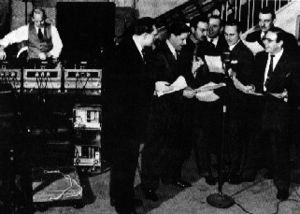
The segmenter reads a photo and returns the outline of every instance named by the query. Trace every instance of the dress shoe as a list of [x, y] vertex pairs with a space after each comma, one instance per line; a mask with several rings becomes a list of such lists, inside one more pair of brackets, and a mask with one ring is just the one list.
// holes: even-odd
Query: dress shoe
[[230, 175], [228, 179], [228, 183], [231, 184], [237, 185], [241, 183], [242, 183], [242, 181], [241, 176], [236, 174], [231, 174], [233, 175]]
[[205, 176], [205, 180], [208, 185], [215, 185], [217, 181], [217, 178], [214, 177], [210, 175], [209, 176]]
[[289, 191], [286, 189], [281, 189], [279, 190], [278, 191], [278, 192], [276, 196], [278, 200], [279, 199], [281, 201], [287, 200], [289, 196]]
[[154, 190], [148, 189], [142, 189], [143, 193], [144, 193], [145, 199], [146, 199], [150, 200], [154, 202], [158, 201], [158, 197]]
[[192, 186], [191, 183], [188, 182], [181, 179], [176, 179], [178, 180], [175, 180], [172, 182], [170, 184], [177, 187], [182, 188], [187, 188]]

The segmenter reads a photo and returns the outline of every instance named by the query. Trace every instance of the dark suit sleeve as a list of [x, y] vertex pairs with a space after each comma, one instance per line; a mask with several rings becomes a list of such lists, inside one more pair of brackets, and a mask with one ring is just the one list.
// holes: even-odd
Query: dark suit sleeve
[[288, 77], [287, 81], [286, 86], [289, 92], [289, 103], [293, 106], [299, 107], [300, 105], [300, 64], [297, 59], [293, 58], [291, 65], [291, 71]]
[[245, 40], [249, 42], [254, 42], [258, 40], [257, 34], [256, 30], [255, 32], [250, 33], [247, 35]]
[[283, 39], [285, 39], [284, 43], [284, 47], [286, 50], [299, 53], [299, 48], [298, 43], [295, 37], [293, 37], [295, 36], [289, 33], [285, 33], [285, 38]]
[[254, 60], [254, 69], [252, 79], [252, 84], [254, 84], [256, 89], [256, 92], [263, 92], [263, 79], [264, 75], [265, 67], [266, 66], [263, 61], [265, 60], [263, 60], [265, 53], [266, 52], [259, 52], [261, 53], [257, 53]]
[[251, 84], [253, 82], [252, 77], [253, 77], [254, 63], [254, 57], [250, 50], [246, 49], [245, 50], [240, 52], [240, 57], [239, 55], [240, 62], [238, 66], [239, 66], [239, 73], [237, 73], [237, 79], [242, 83], [245, 85]]
[[[158, 53], [154, 55], [152, 63], [149, 66], [150, 72], [154, 74], [154, 82], [161, 81], [165, 81], [169, 83], [170, 84], [172, 84], [174, 80], [170, 80], [170, 77], [168, 76], [168, 72], [173, 72], [169, 70], [170, 68], [168, 64], [168, 62], [164, 55], [160, 53]], [[168, 101], [169, 102], [174, 102], [179, 103], [177, 102], [182, 102], [183, 99], [182, 90], [175, 92], [161, 96], [160, 99], [163, 99]]]

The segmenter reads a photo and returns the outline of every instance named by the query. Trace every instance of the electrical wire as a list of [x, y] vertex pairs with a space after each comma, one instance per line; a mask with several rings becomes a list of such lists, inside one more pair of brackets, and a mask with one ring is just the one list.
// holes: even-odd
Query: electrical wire
[[[61, 194], [57, 195], [59, 196], [54, 197], [50, 197], [49, 201], [56, 201], [62, 198], [66, 192], [73, 188], [74, 185], [77, 185], [79, 188], [80, 186], [80, 191], [77, 192], [79, 192], [75, 197], [80, 195], [82, 192], [82, 187], [78, 184], [76, 180], [72, 179], [70, 175], [66, 175], [59, 170], [43, 170], [43, 173], [46, 174], [61, 174], [64, 178], [68, 180], [69, 184], [69, 186], [63, 190], [62, 190]], [[73, 183], [74, 181], [74, 184]]]
[[273, 213], [271, 214], [279, 214], [280, 208], [280, 204], [283, 202], [290, 201], [298, 203], [300, 203], [300, 194], [297, 192], [297, 189], [295, 189], [295, 192], [297, 196], [299, 199], [299, 200], [293, 199], [288, 199], [284, 201], [278, 201], [276, 204], [276, 211]]
[[[250, 188], [255, 186], [260, 183], [264, 181], [264, 179], [261, 179], [248, 186], [232, 194], [230, 197], [233, 197], [241, 193]], [[273, 213], [271, 214], [278, 214], [280, 210], [280, 204], [283, 202], [290, 201], [300, 203], [300, 200], [292, 199], [288, 199], [284, 201], [280, 201], [276, 202], [276, 211]], [[253, 213], [252, 213], [246, 209], [239, 203], [238, 204], [235, 200], [234, 203], [246, 213], [249, 214], [255, 214]], [[298, 198], [300, 199], [300, 195], [297, 191], [296, 189], [295, 192]]]

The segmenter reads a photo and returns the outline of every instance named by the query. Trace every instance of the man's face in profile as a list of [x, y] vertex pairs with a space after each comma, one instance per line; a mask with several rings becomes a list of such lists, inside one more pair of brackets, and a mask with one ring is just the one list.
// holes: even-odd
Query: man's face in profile
[[189, 34], [190, 33], [181, 33], [180, 35], [176, 35], [172, 33], [171, 32], [170, 40], [169, 40], [175, 49], [175, 50], [180, 51], [181, 51], [183, 46], [186, 45], [186, 40]]
[[199, 41], [205, 41], [207, 36], [208, 28], [208, 23], [199, 21], [197, 25], [197, 27], [195, 30], [194, 27], [191, 28], [195, 38]]
[[154, 25], [153, 27], [153, 31], [150, 33], [145, 33], [144, 40], [145, 38], [145, 46], [152, 46], [157, 36], [158, 32], [156, 27]]

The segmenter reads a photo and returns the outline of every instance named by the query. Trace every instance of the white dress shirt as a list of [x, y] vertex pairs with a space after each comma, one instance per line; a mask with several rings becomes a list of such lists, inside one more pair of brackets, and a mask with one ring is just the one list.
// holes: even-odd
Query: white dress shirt
[[219, 36], [218, 36], [214, 38], [212, 38], [208, 37], [208, 41], [211, 42], [216, 48], [219, 38]]
[[171, 44], [169, 40], [166, 40], [166, 43], [170, 50], [174, 56], [177, 61], [177, 54], [175, 49], [172, 44]]
[[143, 48], [142, 47], [138, 41], [137, 40], [135, 36], [132, 36], [132, 38], [140, 54], [143, 59], [144, 57], [142, 51]]
[[[12, 44], [17, 43], [28, 40], [29, 30], [29, 25], [24, 25], [14, 30], [9, 33], [1, 40], [0, 41], [0, 45], [4, 47], [4, 48]], [[61, 52], [63, 45], [60, 37], [56, 27], [52, 25], [51, 26], [51, 35], [53, 47], [47, 54], [48, 56], [52, 56], [54, 58], [58, 58]], [[42, 28], [42, 32], [44, 35], [44, 28]], [[38, 33], [38, 28], [36, 28], [36, 29]]]
[[232, 51], [236, 45], [241, 41], [239, 40], [233, 45], [231, 45], [228, 47], [230, 51]]
[[[268, 57], [268, 59], [266, 64], [264, 76], [264, 84], [263, 82], [264, 86], [264, 91], [266, 91], [266, 89], [265, 84], [268, 77], [268, 72], [271, 58], [271, 54], [269, 52]], [[272, 55], [274, 55], [273, 60], [273, 73], [275, 69], [277, 64], [281, 57], [283, 53], [284, 49], [281, 50], [281, 51], [275, 54]]]

